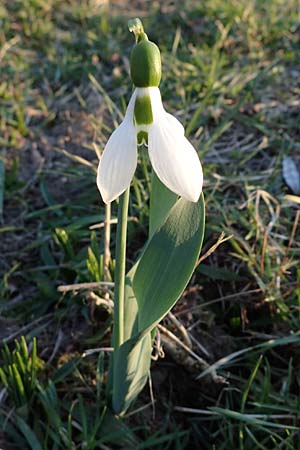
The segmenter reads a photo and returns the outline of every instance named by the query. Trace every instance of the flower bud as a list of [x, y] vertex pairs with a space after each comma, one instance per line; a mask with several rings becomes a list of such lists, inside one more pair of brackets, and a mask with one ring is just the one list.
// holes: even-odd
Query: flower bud
[[142, 25], [139, 19], [133, 19], [134, 25], [131, 26], [130, 30], [134, 32], [137, 42], [131, 51], [130, 62], [131, 79], [136, 87], [158, 87], [161, 79], [161, 60], [159, 48], [152, 42], [148, 40], [147, 36], [144, 32]]

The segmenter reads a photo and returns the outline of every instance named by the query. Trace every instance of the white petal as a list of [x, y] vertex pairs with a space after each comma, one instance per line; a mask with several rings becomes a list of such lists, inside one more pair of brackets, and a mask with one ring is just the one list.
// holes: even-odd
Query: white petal
[[154, 123], [149, 127], [148, 138], [148, 142], [149, 156], [154, 170], [161, 181], [172, 191], [190, 201], [197, 202], [202, 191], [203, 179], [202, 167], [195, 149], [185, 137], [177, 123], [170, 119], [169, 114], [164, 113], [154, 117]]
[[148, 87], [150, 88], [137, 89], [137, 95], [146, 95], [150, 96], [152, 110], [154, 121], [156, 121], [162, 116], [166, 117], [172, 126], [177, 128], [178, 132], [184, 135], [184, 127], [175, 116], [166, 112], [163, 105], [160, 91], [158, 87]]
[[184, 128], [183, 126], [176, 117], [171, 114], [167, 113], [166, 114], [167, 118], [171, 125], [171, 126], [176, 127], [177, 127], [179, 134], [180, 132], [183, 136], [184, 134]]
[[133, 123], [133, 117], [135, 102], [137, 94], [137, 90], [136, 88], [133, 92], [129, 102], [127, 108], [125, 116], [124, 121], [129, 120]]
[[153, 117], [155, 121], [155, 117], [158, 117], [163, 114], [167, 114], [163, 106], [161, 97], [160, 90], [158, 87], [147, 87], [149, 88], [137, 89], [137, 94], [138, 96], [147, 95], [150, 97], [153, 116]]
[[133, 122], [133, 113], [136, 94], [134, 91], [128, 106], [124, 121], [121, 124], [111, 135], [106, 145], [98, 166], [97, 183], [98, 188], [105, 203], [109, 203], [116, 199], [122, 193], [123, 193], [130, 184], [132, 178], [137, 165], [137, 140], [136, 131]]

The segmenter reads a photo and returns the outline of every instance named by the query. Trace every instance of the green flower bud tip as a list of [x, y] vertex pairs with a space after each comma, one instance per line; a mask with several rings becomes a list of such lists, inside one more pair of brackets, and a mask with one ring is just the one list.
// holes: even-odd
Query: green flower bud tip
[[148, 38], [145, 32], [144, 31], [143, 25], [140, 19], [138, 18], [133, 18], [135, 19], [131, 19], [128, 21], [128, 25], [129, 31], [134, 33], [135, 37], [136, 43], [140, 41], [141, 40], [148, 40]]
[[136, 18], [129, 21], [128, 24], [129, 30], [133, 32], [135, 36], [136, 43], [131, 52], [130, 61], [130, 65], [131, 79], [136, 87], [158, 87], [161, 79], [161, 60], [159, 48], [153, 42], [149, 41], [140, 19]]

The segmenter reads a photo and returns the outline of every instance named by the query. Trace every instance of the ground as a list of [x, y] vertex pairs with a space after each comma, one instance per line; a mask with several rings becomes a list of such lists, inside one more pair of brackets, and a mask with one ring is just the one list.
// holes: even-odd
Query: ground
[[[291, 157], [299, 170], [300, 157], [300, 128], [299, 1], [293, 0], [244, 1], [222, 0], [168, 2], [75, 0], [4, 0], [0, 7], [0, 327], [1, 348], [0, 421], [0, 448], [7, 449], [173, 449], [299, 449], [300, 280], [299, 195], [282, 176], [283, 157]], [[104, 232], [103, 225], [105, 210], [95, 183], [97, 163], [108, 136], [121, 119], [130, 96], [129, 55], [134, 40], [127, 28], [127, 20], [139, 15], [150, 38], [160, 46], [163, 62], [161, 90], [166, 108], [180, 119], [203, 164], [206, 207], [206, 233], [200, 262], [185, 293], [159, 328], [162, 347], [152, 364], [151, 381], [123, 420], [106, 411], [103, 392], [107, 375], [107, 359], [111, 333], [112, 317], [106, 293], [89, 283], [103, 281]], [[138, 168], [131, 192], [127, 263], [128, 269], [146, 240], [149, 213], [147, 182], [151, 169], [150, 164]], [[111, 253], [114, 258], [115, 221], [112, 222]], [[117, 204], [112, 205], [112, 219], [116, 218]]]

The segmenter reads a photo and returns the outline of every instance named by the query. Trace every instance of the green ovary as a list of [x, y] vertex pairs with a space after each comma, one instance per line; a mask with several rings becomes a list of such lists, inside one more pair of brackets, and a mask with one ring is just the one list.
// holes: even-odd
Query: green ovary
[[130, 60], [130, 64], [131, 78], [136, 87], [155, 87], [159, 86], [160, 81], [161, 77], [161, 60], [159, 48], [152, 42], [148, 41], [145, 34], [141, 36], [141, 40], [136, 44], [132, 50]]

